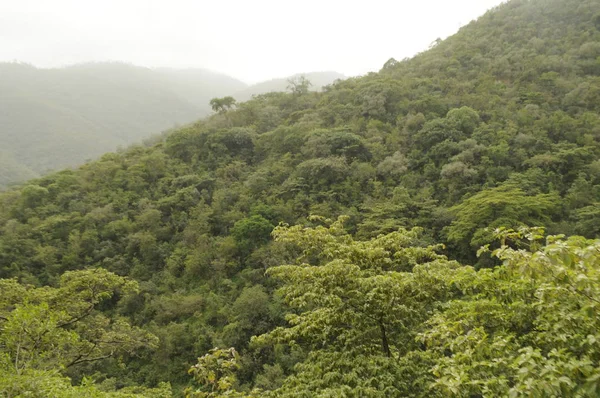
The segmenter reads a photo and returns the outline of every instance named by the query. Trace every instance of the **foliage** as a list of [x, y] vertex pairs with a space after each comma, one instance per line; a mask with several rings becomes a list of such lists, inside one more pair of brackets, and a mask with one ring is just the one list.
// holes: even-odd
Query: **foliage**
[[0, 393], [5, 397], [64, 398], [172, 398], [171, 388], [168, 383], [162, 383], [156, 388], [131, 387], [123, 388], [118, 391], [109, 391], [93, 384], [90, 379], [85, 379], [80, 386], [72, 386], [70, 380], [52, 371], [28, 370], [18, 375], [9, 372], [5, 372], [3, 368], [0, 372]]
[[288, 85], [287, 89], [294, 94], [299, 95], [305, 94], [308, 92], [309, 88], [312, 84], [303, 74], [299, 76], [288, 79]]
[[[518, 231], [500, 230], [499, 234], [505, 244], [493, 252], [504, 264], [492, 270], [481, 270], [462, 288], [469, 293], [463, 299], [453, 301], [428, 321], [428, 329], [420, 334], [419, 339], [438, 355], [438, 362], [432, 370], [437, 379], [433, 385], [434, 390], [457, 396], [597, 396], [600, 390], [598, 368], [599, 355], [597, 341], [598, 319], [594, 314], [600, 302], [599, 256], [598, 251], [600, 241], [579, 237], [547, 236], [545, 245], [539, 242], [542, 237], [538, 231], [523, 229]], [[522, 240], [525, 248], [517, 249], [508, 245]]]
[[229, 96], [225, 96], [227, 97], [219, 98], [215, 98], [211, 99], [209, 103], [211, 106], [212, 110], [219, 113], [223, 113], [235, 106], [236, 101], [233, 97]]
[[[513, 0], [492, 10], [451, 37], [410, 59], [388, 62], [380, 72], [338, 82], [319, 91], [266, 93], [166, 135], [152, 144], [109, 154], [76, 170], [66, 170], [40, 178], [0, 195], [0, 276], [3, 280], [3, 327], [10, 327], [11, 334], [1, 334], [7, 373], [18, 383], [43, 371], [79, 386], [86, 377], [97, 381], [97, 388], [114, 392], [124, 386], [156, 387], [167, 380], [179, 396], [190, 382], [185, 372], [214, 347], [233, 347], [238, 354], [229, 390], [206, 391], [206, 382], [193, 388], [216, 395], [299, 396], [595, 396], [598, 357], [595, 345], [596, 239], [600, 237], [600, 143], [597, 54], [599, 2], [592, 0]], [[35, 346], [36, 355], [19, 354], [18, 366], [13, 365], [19, 344]], [[527, 225], [540, 225], [555, 236], [542, 243], [540, 230], [519, 230]], [[89, 359], [112, 355], [104, 360], [68, 365], [91, 348]], [[88, 278], [108, 296], [84, 295]], [[112, 351], [106, 343], [102, 335], [119, 337], [119, 350]], [[19, 339], [23, 325], [37, 334], [36, 340]], [[61, 325], [92, 307], [91, 314], [70, 325]], [[325, 214], [333, 221], [309, 215]]]
[[528, 196], [519, 187], [508, 185], [503, 185], [496, 188], [481, 191], [450, 209], [455, 213], [455, 218], [447, 229], [448, 241], [455, 244], [465, 252], [469, 253], [469, 247], [476, 248], [493, 241], [493, 230], [498, 227], [516, 228], [525, 225], [547, 225], [551, 223], [552, 216], [557, 214], [561, 200], [556, 194], [540, 194], [533, 196]]
[[[5, 391], [9, 396], [18, 395], [16, 391], [24, 391], [28, 388], [39, 389], [38, 394], [48, 389], [44, 394], [52, 395], [54, 390], [60, 390], [64, 379], [55, 372], [72, 373], [77, 367], [114, 358], [121, 358], [147, 347], [156, 347], [157, 338], [149, 333], [131, 325], [124, 318], [114, 316], [109, 318], [97, 309], [119, 296], [131, 294], [137, 289], [137, 284], [102, 269], [93, 269], [83, 271], [70, 271], [63, 274], [57, 288], [37, 288], [19, 284], [13, 279], [0, 279], [0, 339], [1, 369], [3, 376], [10, 379]], [[27, 387], [20, 383], [31, 384]], [[38, 380], [33, 384], [32, 378]]]
[[198, 359], [198, 363], [190, 368], [189, 373], [193, 375], [194, 380], [201, 386], [195, 391], [188, 390], [186, 397], [210, 397], [219, 396], [221, 392], [230, 390], [236, 381], [235, 372], [239, 367], [237, 363], [238, 359], [238, 353], [232, 348], [225, 350], [216, 348]]
[[277, 78], [257, 83], [235, 93], [235, 97], [238, 102], [247, 101], [253, 98], [253, 97], [268, 93], [277, 92], [284, 92], [289, 90], [290, 81], [296, 81], [303, 77], [311, 83], [309, 87], [313, 90], [319, 91], [338, 80], [342, 80], [347, 77], [337, 72], [330, 71], [328, 72], [313, 72], [290, 76], [286, 78]]
[[[286, 317], [289, 326], [278, 328], [253, 340], [256, 345], [283, 343], [300, 346], [310, 354], [305, 362], [298, 366], [296, 374], [286, 380], [280, 390], [274, 392], [275, 396], [345, 395], [351, 392], [351, 396], [412, 396], [415, 385], [423, 382], [422, 376], [415, 376], [426, 371], [424, 360], [398, 360], [416, 348], [415, 333], [440, 302], [452, 296], [451, 287], [446, 285], [445, 279], [459, 268], [457, 263], [448, 260], [436, 252], [442, 247], [426, 245], [422, 242], [419, 229], [401, 230], [366, 241], [356, 241], [343, 230], [343, 217], [327, 227], [306, 228], [296, 227], [278, 227], [274, 233], [277, 241], [297, 244], [301, 255], [294, 264], [269, 268], [268, 274], [281, 281], [282, 285], [278, 292], [292, 310]], [[412, 382], [403, 380], [410, 375]]]

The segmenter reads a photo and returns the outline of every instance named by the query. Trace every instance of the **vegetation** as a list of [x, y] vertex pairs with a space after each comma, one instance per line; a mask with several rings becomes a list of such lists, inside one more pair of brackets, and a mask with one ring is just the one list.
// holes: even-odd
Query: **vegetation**
[[288, 92], [264, 94], [242, 103], [216, 97], [219, 113], [173, 132], [151, 147], [138, 147], [35, 180], [0, 196], [0, 381], [5, 396], [47, 396], [254, 397], [397, 397], [598, 396], [600, 392], [599, 308], [600, 302], [600, 45], [600, 3], [594, 0], [511, 0], [411, 60], [388, 61], [380, 72], [338, 82], [317, 93], [303, 89], [300, 79]]

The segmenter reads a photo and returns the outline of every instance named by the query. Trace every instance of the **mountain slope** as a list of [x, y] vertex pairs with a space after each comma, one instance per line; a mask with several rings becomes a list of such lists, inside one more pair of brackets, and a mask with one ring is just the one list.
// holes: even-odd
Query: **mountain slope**
[[[212, 112], [209, 103], [212, 98], [235, 94], [240, 99], [249, 99], [252, 95], [275, 91], [285, 91], [288, 84], [286, 79], [273, 80], [248, 87], [245, 83], [225, 75], [201, 69], [177, 69], [163, 68], [151, 69], [118, 63], [100, 63], [84, 64], [56, 69], [39, 69], [28, 65], [0, 63], [0, 140], [7, 155], [3, 162], [8, 165], [9, 157], [11, 171], [0, 175], [0, 188], [52, 170], [78, 165], [103, 153], [141, 141], [172, 127], [193, 121]], [[315, 90], [344, 76], [332, 72], [307, 74]]]
[[[211, 112], [208, 101], [215, 96], [221, 96], [243, 88], [245, 84], [229, 77], [202, 70], [154, 70], [117, 63], [109, 64], [98, 63], [80, 65], [57, 69], [40, 69], [20, 64], [0, 64], [0, 142], [13, 159], [12, 164], [15, 169], [28, 169], [38, 173], [79, 164], [103, 153], [141, 140], [177, 125], [192, 121]], [[12, 173], [10, 179], [6, 173], [0, 181], [0, 186], [22, 180], [25, 175]]]
[[[49, 175], [0, 196], [0, 277], [37, 285], [57, 285], [66, 271], [101, 268], [139, 281], [139, 293], [115, 297], [103, 310], [115, 320], [124, 319], [159, 338], [157, 347], [67, 370], [66, 374], [76, 381], [92, 373], [107, 380], [106, 385], [155, 384], [169, 380], [179, 394], [189, 381], [184, 370], [192, 368], [199, 396], [233, 388], [245, 396], [253, 388], [264, 389], [254, 396], [343, 396], [355, 391], [362, 396], [499, 396], [518, 395], [595, 396], [600, 388], [597, 303], [600, 298], [600, 271], [597, 250], [600, 224], [600, 4], [596, 0], [515, 0], [496, 8], [434, 48], [406, 61], [389, 61], [380, 72], [339, 82], [321, 92], [270, 93], [171, 133], [153, 147], [137, 147], [123, 153], [108, 154], [79, 168]], [[540, 230], [505, 231], [526, 226], [545, 226], [548, 232], [583, 236], [570, 239], [550, 238], [545, 246]], [[498, 248], [496, 228], [508, 245], [493, 255], [479, 247]], [[239, 356], [213, 347], [235, 347]], [[280, 221], [297, 227], [281, 227], [270, 233]]]

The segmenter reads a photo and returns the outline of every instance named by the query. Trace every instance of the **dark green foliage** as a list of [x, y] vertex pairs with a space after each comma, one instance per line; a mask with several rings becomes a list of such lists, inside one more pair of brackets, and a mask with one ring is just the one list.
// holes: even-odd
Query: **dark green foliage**
[[212, 110], [216, 112], [221, 113], [225, 112], [235, 106], [236, 101], [233, 97], [229, 96], [225, 96], [227, 97], [219, 98], [215, 98], [211, 99], [210, 103]]
[[484, 245], [492, 240], [493, 232], [497, 227], [516, 228], [529, 225], [551, 225], [553, 216], [557, 217], [561, 199], [555, 194], [541, 194], [533, 196], [528, 196], [520, 189], [514, 186], [503, 185], [493, 189], [484, 190], [450, 209], [454, 216], [454, 221], [446, 228], [448, 242], [456, 246], [458, 252], [467, 260], [475, 260], [466, 256], [470, 251]]
[[259, 247], [267, 243], [270, 239], [270, 234], [274, 227], [269, 221], [260, 215], [253, 215], [253, 216], [237, 221], [231, 229], [231, 233], [239, 248], [242, 253], [247, 254]]

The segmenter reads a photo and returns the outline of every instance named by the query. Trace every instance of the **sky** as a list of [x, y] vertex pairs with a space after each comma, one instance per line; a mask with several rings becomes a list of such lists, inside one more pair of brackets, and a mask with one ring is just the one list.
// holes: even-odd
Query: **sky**
[[312, 71], [336, 71], [351, 77], [378, 70], [389, 58], [404, 59], [426, 49], [437, 38], [444, 39], [503, 0], [304, 0], [300, 1], [274, 0], [0, 0], [0, 61], [27, 62], [39, 67], [58, 67], [76, 63], [96, 61], [120, 61], [148, 67], [203, 68], [224, 73], [250, 83]]

